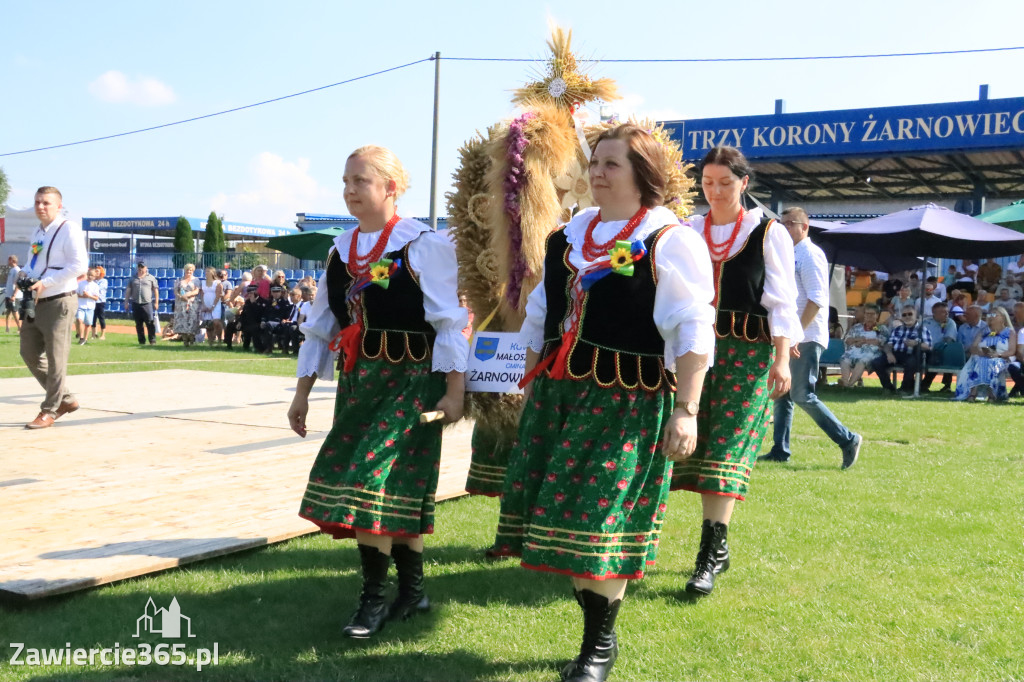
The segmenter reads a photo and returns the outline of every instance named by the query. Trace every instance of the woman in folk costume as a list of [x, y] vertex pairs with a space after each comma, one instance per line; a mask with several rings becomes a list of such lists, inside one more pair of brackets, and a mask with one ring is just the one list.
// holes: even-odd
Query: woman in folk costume
[[706, 248], [694, 231], [680, 226], [674, 214], [661, 205], [665, 183], [660, 146], [646, 131], [628, 123], [601, 134], [590, 164], [590, 181], [598, 208], [585, 209], [548, 238], [542, 281], [529, 296], [522, 338], [528, 348], [524, 410], [504, 489], [496, 545], [503, 554], [521, 556], [524, 568], [570, 575], [585, 618], [580, 655], [563, 670], [563, 679], [575, 682], [605, 680], [618, 652], [614, 625], [628, 579], [639, 579], [654, 562], [665, 512], [672, 460], [688, 457], [696, 445], [696, 414], [703, 376], [714, 343], [711, 268]]
[[[434, 494], [437, 485], [441, 444], [440, 423], [419, 424], [422, 410], [443, 410], [449, 423], [461, 418], [468, 346], [460, 331], [467, 325], [467, 311], [458, 304], [455, 250], [449, 241], [421, 222], [398, 217], [394, 203], [407, 187], [407, 175], [392, 151], [371, 145], [352, 152], [345, 165], [344, 196], [349, 212], [359, 220], [359, 226], [335, 238], [308, 320], [300, 327], [306, 338], [299, 353], [297, 391], [288, 414], [292, 430], [305, 437], [309, 393], [317, 377], [333, 378], [334, 352], [342, 354], [334, 423], [315, 461], [299, 514], [336, 538], [356, 538], [364, 579], [359, 605], [342, 634], [362, 639], [376, 633], [387, 619], [404, 619], [430, 606], [423, 589], [422, 534], [433, 532]], [[390, 558], [395, 560], [399, 581], [397, 598], [388, 606], [384, 601]]]
[[735, 502], [745, 498], [752, 468], [760, 449], [773, 401], [790, 390], [789, 352], [803, 337], [796, 305], [795, 260], [792, 240], [782, 225], [763, 216], [761, 209], [745, 211], [740, 200], [750, 180], [751, 170], [743, 154], [731, 147], [715, 147], [703, 159], [701, 174], [702, 191], [711, 209], [706, 216], [693, 218], [692, 226], [708, 245], [714, 267], [717, 344], [701, 397], [698, 446], [693, 456], [675, 466], [671, 486], [701, 494], [703, 524], [695, 569], [685, 588], [690, 594], [711, 594], [716, 575], [729, 567], [727, 532]]

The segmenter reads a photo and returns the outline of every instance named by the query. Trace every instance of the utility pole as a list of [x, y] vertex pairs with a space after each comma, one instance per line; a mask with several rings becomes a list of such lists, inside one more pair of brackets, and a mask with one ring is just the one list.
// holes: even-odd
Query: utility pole
[[438, 151], [439, 113], [440, 54], [438, 50], [434, 55], [435, 67], [434, 101], [433, 118], [432, 154], [431, 169], [430, 206], [430, 224], [433, 229], [437, 230], [437, 216], [436, 199], [437, 185]]

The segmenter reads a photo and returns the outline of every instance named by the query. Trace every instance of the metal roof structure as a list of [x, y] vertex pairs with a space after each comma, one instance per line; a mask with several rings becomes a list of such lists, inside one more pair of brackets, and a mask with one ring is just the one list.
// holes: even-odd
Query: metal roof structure
[[910, 202], [949, 198], [953, 199], [980, 196], [989, 198], [1012, 199], [1024, 196], [1024, 148], [1009, 151], [953, 152], [942, 154], [885, 156], [805, 160], [751, 162], [756, 175], [751, 190], [760, 199], [767, 201], [774, 197], [788, 201], [867, 199], [905, 199]]

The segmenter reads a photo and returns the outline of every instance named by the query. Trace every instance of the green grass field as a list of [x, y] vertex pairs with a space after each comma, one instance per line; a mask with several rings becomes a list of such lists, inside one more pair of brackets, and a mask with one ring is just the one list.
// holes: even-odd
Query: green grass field
[[[846, 424], [866, 437], [858, 465], [841, 473], [839, 452], [802, 412], [797, 412], [793, 463], [757, 466], [748, 501], [739, 505], [729, 532], [733, 567], [719, 578], [714, 595], [696, 602], [679, 599], [695, 555], [699, 531], [699, 501], [686, 492], [672, 493], [658, 564], [648, 578], [631, 586], [617, 622], [621, 649], [611, 680], [1024, 680], [1024, 593], [1021, 501], [1024, 497], [1023, 401], [1002, 405], [952, 403], [936, 398], [913, 401], [887, 399], [871, 387], [852, 391], [823, 390], [823, 397]], [[481, 559], [496, 524], [497, 500], [466, 498], [439, 504], [435, 535], [428, 538], [427, 580], [435, 608], [425, 617], [389, 627], [369, 643], [344, 640], [339, 633], [354, 605], [360, 582], [354, 544], [314, 536], [44, 602], [0, 608], [0, 680], [43, 679], [106, 680], [161, 679], [262, 680], [556, 680], [558, 669], [578, 648], [582, 620], [565, 578], [522, 570], [513, 560], [491, 563]], [[219, 663], [197, 674], [193, 667], [14, 666], [9, 663], [12, 641], [36, 648], [136, 647], [140, 641], [159, 644], [160, 638], [132, 638], [148, 598], [163, 608], [176, 596], [197, 637], [184, 640], [187, 650], [218, 645]], [[130, 336], [72, 350], [72, 362], [118, 362], [114, 365], [75, 365], [73, 373], [147, 370], [168, 367], [287, 375], [294, 371], [294, 360], [265, 360], [206, 348], [184, 351], [178, 344], [139, 349]], [[0, 334], [0, 367], [19, 365], [14, 337]], [[25, 370], [3, 370], [1, 376], [27, 376]], [[176, 364], [150, 365], [152, 359], [176, 360]]]

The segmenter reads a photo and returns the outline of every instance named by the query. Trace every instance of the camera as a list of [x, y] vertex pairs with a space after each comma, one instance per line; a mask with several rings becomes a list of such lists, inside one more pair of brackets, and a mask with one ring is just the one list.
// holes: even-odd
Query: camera
[[39, 280], [38, 278], [27, 277], [23, 277], [16, 282], [17, 286], [22, 290], [23, 294], [20, 311], [21, 320], [34, 321], [36, 304], [34, 293], [31, 289]]

